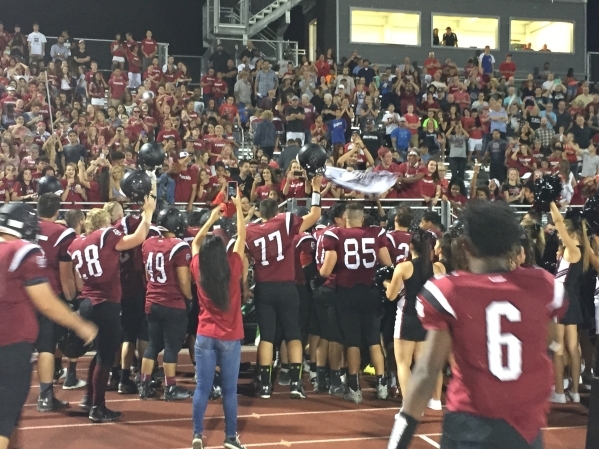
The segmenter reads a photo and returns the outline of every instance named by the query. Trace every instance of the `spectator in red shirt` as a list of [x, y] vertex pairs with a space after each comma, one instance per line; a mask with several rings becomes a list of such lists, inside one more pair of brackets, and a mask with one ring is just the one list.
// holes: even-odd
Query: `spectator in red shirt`
[[429, 52], [428, 58], [424, 62], [423, 66], [426, 71], [426, 82], [430, 82], [437, 71], [441, 69], [441, 65], [439, 61], [435, 56], [434, 52]]
[[138, 42], [133, 39], [131, 32], [127, 32], [126, 35], [126, 39], [124, 44], [126, 48], [130, 51], [132, 51], [134, 47], [138, 47]]
[[320, 54], [318, 61], [314, 64], [317, 70], [317, 78], [319, 79], [322, 77], [326, 77], [329, 75], [330, 71], [330, 65], [326, 59], [324, 54]]
[[121, 69], [117, 67], [114, 71], [108, 83], [109, 89], [109, 105], [110, 105], [116, 108], [122, 102], [127, 85], [127, 81], [122, 74]]
[[307, 178], [306, 172], [301, 167], [298, 161], [293, 161], [289, 166], [287, 170], [286, 176], [281, 183], [281, 192], [284, 197], [288, 199], [291, 198], [305, 198], [311, 194], [311, 183], [306, 182]]
[[[376, 172], [383, 171], [387, 171], [393, 173], [399, 173], [399, 166], [393, 162], [393, 156], [390, 150], [385, 147], [381, 147], [378, 151], [378, 157], [381, 163], [375, 167], [373, 171]], [[379, 196], [382, 198], [397, 198], [397, 191], [395, 186]]]
[[200, 81], [200, 85], [203, 90], [204, 104], [208, 104], [209, 99], [213, 98], [213, 85], [216, 80], [215, 72], [213, 68], [210, 68], [207, 74], [203, 76]]
[[239, 125], [241, 125], [239, 119], [239, 112], [237, 106], [234, 104], [235, 100], [233, 96], [228, 96], [226, 102], [222, 104], [219, 108], [219, 114], [228, 121], [232, 123], [236, 120]]
[[[61, 196], [61, 201], [69, 204], [63, 204], [64, 208], [83, 208], [82, 202], [87, 201], [87, 194], [85, 188], [81, 183], [77, 174], [77, 165], [72, 163], [68, 163], [65, 169], [65, 175], [61, 182], [63, 188], [63, 192]], [[80, 160], [79, 167], [80, 170], [85, 170], [83, 162]]]
[[181, 159], [173, 165], [172, 173], [174, 173], [175, 187], [175, 203], [187, 203], [187, 210], [190, 211], [193, 206], [193, 202], [196, 196], [197, 183], [199, 170], [193, 166], [192, 159], [193, 155], [188, 155]]
[[499, 70], [504, 78], [508, 80], [515, 75], [516, 70], [516, 66], [514, 62], [512, 60], [512, 53], [507, 53], [505, 61], [500, 64]]
[[212, 84], [212, 94], [213, 98], [216, 102], [216, 106], [220, 106], [224, 98], [228, 91], [228, 86], [226, 82], [223, 78], [223, 73], [218, 71], [216, 80]]
[[118, 66], [122, 70], [124, 69], [125, 57], [125, 51], [123, 45], [121, 41], [121, 36], [119, 32], [115, 36], [115, 40], [111, 44], [111, 51], [112, 57], [113, 67]]
[[172, 128], [172, 121], [169, 119], [165, 119], [163, 125], [164, 125], [163, 129], [158, 134], [156, 141], [160, 143], [164, 143], [168, 139], [173, 139], [176, 143], [178, 148], [182, 148], [182, 143], [181, 138], [179, 134], [176, 130]]
[[136, 44], [135, 46], [131, 47], [131, 50], [127, 51], [128, 70], [129, 70], [128, 74], [129, 80], [128, 89], [135, 89], [141, 85], [141, 72], [142, 60], [139, 54], [139, 48]]
[[144, 72], [152, 62], [153, 58], [156, 56], [158, 48], [158, 44], [156, 40], [152, 39], [152, 33], [149, 29], [146, 33], [146, 38], [141, 41], [141, 45], [143, 60], [143, 70]]

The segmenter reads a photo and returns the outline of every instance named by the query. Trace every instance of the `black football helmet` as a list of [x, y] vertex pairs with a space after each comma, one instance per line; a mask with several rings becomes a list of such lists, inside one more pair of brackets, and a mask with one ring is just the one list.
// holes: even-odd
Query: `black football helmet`
[[39, 196], [46, 193], [52, 193], [56, 195], [61, 195], [64, 190], [61, 183], [56, 177], [52, 176], [44, 176], [39, 179], [37, 187], [37, 192]]
[[39, 233], [39, 224], [37, 215], [32, 206], [24, 203], [13, 202], [5, 205], [0, 208], [0, 233], [11, 235], [15, 237], [33, 242], [37, 242], [37, 236]]
[[193, 227], [198, 227], [203, 226], [201, 225], [207, 221], [205, 219], [202, 224], [202, 219], [209, 210], [207, 209], [197, 209], [189, 212], [187, 218], [188, 226]]
[[332, 220], [326, 215], [321, 215], [321, 216], [316, 223], [315, 228], [315, 230], [317, 230], [330, 226], [334, 224]]
[[180, 210], [173, 206], [169, 206], [160, 211], [156, 220], [156, 224], [161, 231], [165, 231], [173, 233], [176, 237], [181, 238], [183, 237], [187, 224], [185, 216]]
[[142, 203], [145, 201], [145, 197], [152, 191], [152, 182], [149, 176], [142, 170], [132, 170], [125, 173], [121, 180], [120, 187], [125, 196], [132, 202]]
[[138, 166], [143, 170], [154, 170], [159, 167], [164, 163], [165, 155], [162, 145], [154, 141], [145, 143], [140, 149], [138, 155]]
[[297, 160], [301, 166], [305, 169], [309, 177], [325, 174], [324, 173], [327, 156], [325, 149], [321, 146], [317, 144], [310, 143], [303, 146], [300, 150], [297, 156]]

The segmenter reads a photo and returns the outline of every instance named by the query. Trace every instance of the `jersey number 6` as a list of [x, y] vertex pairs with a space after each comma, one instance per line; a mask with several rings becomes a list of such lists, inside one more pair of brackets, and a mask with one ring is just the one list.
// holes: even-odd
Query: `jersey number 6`
[[[514, 305], [506, 301], [497, 301], [491, 303], [486, 309], [487, 341], [489, 369], [493, 375], [502, 381], [515, 381], [522, 375], [522, 343], [514, 334], [501, 332], [501, 317], [505, 318], [508, 322], [521, 322], [521, 313]], [[503, 363], [503, 347], [505, 347], [507, 364], [505, 367]]]

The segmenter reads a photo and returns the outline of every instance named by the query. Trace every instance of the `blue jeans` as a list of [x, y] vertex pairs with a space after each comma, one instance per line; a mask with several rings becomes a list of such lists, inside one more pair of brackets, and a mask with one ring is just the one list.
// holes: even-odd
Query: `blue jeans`
[[204, 428], [204, 418], [213, 381], [216, 366], [220, 366], [221, 380], [221, 385], [223, 396], [223, 406], [225, 418], [225, 433], [227, 437], [235, 437], [237, 433], [237, 384], [239, 372], [241, 349], [241, 340], [232, 341], [220, 340], [197, 335], [195, 346], [195, 352], [197, 376], [196, 389], [193, 398], [193, 413], [194, 433], [202, 435]]

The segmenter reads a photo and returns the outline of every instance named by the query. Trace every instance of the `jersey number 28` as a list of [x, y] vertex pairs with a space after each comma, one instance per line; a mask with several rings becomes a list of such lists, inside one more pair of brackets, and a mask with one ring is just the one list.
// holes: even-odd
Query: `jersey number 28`
[[[514, 335], [510, 333], [502, 333], [501, 328], [501, 321], [502, 317], [510, 322], [521, 322], [521, 313], [514, 305], [506, 301], [497, 301], [491, 303], [486, 309], [487, 344], [489, 369], [493, 375], [502, 381], [515, 381], [522, 375], [522, 342]], [[507, 365], [503, 364], [503, 349], [505, 346]]]
[[[72, 256], [76, 261], [75, 269], [81, 278], [85, 280], [89, 277], [99, 277], [103, 274], [103, 270], [100, 264], [99, 257], [99, 250], [97, 245], [90, 245], [84, 248], [83, 253], [80, 249], [73, 252]], [[84, 262], [87, 264], [87, 273], [81, 272]]]

